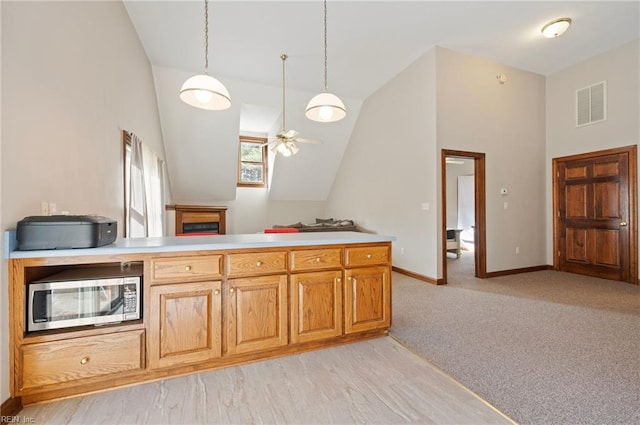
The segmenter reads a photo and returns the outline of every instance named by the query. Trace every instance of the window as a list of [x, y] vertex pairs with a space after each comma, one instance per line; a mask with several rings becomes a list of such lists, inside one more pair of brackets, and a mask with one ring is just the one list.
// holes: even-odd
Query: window
[[124, 237], [152, 237], [163, 236], [164, 208], [164, 162], [158, 158], [156, 154], [144, 144], [134, 134], [123, 131], [124, 150], [125, 216]]
[[242, 187], [267, 187], [267, 145], [268, 140], [263, 138], [240, 136], [239, 153], [238, 181], [237, 186]]

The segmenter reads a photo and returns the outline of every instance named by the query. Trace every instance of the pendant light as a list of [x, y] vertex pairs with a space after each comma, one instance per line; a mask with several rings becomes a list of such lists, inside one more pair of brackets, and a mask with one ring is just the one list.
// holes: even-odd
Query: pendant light
[[225, 86], [218, 80], [208, 75], [208, 0], [205, 0], [205, 21], [204, 38], [205, 44], [204, 48], [205, 64], [205, 73], [191, 77], [184, 82], [180, 91], [180, 99], [190, 105], [198, 108], [210, 110], [223, 110], [230, 107], [231, 101], [229, 93]]
[[328, 92], [327, 67], [327, 1], [324, 0], [324, 92], [317, 95], [310, 100], [306, 108], [305, 115], [311, 120], [321, 122], [332, 122], [342, 120], [346, 115], [346, 109], [343, 102], [335, 95]]

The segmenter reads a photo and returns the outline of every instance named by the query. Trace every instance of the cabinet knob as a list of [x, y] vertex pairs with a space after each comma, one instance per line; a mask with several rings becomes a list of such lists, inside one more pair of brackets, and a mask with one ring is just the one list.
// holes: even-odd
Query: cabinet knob
[[315, 261], [318, 263], [322, 262], [321, 261], [321, 258], [319, 257], [317, 257]]
[[80, 361], [80, 364], [83, 365], [87, 364], [90, 360], [90, 357], [88, 356], [83, 357]]
[[191, 265], [187, 265], [185, 268], [185, 272], [186, 270], [187, 272], [192, 270], [192, 266]]
[[371, 254], [367, 254], [366, 258], [369, 259], [373, 258], [372, 257], [372, 255]]
[[263, 263], [262, 261], [258, 261], [256, 264], [257, 267], [260, 267]]
[[342, 279], [340, 278], [335, 279], [338, 281], [336, 282], [341, 282]]
[[628, 225], [629, 224], [625, 221], [622, 221], [620, 224], [621, 227], [624, 227]]
[[215, 291], [214, 289], [214, 295], [218, 295], [220, 294], [220, 290], [216, 289]]
[[231, 292], [229, 293], [234, 293], [234, 289], [232, 286], [229, 291]]
[[350, 281], [352, 280], [352, 277], [350, 276], [346, 279]]

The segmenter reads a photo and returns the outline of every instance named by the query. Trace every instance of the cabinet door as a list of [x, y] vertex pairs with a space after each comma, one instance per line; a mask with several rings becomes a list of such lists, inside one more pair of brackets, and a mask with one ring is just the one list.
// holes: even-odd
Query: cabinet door
[[389, 267], [381, 266], [375, 267], [348, 269], [345, 273], [346, 278], [345, 291], [345, 334], [369, 330], [389, 327], [391, 323], [391, 291]]
[[237, 354], [268, 349], [288, 345], [287, 326], [287, 275], [276, 275], [229, 280], [228, 309], [227, 348], [228, 354]]
[[221, 356], [221, 281], [162, 285], [150, 287], [150, 291], [149, 346], [149, 367], [156, 368], [179, 365], [189, 362], [201, 362]]
[[304, 273], [291, 276], [291, 319], [290, 326], [292, 343], [303, 342], [337, 336], [342, 334], [342, 286], [341, 271], [328, 271], [326, 272]]

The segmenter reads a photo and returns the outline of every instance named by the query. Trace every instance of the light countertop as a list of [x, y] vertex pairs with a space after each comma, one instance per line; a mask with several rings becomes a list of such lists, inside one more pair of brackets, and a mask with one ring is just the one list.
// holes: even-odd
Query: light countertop
[[[151, 238], [121, 238], [112, 244], [94, 248], [49, 250], [18, 251], [14, 248], [9, 250], [9, 258], [33, 258], [67, 256], [132, 254], [139, 253], [155, 253], [206, 250], [220, 250], [250, 248], [263, 248], [301, 246], [366, 243], [393, 242], [395, 237], [367, 233], [353, 232], [304, 232], [302, 233], [263, 234], [242, 234], [207, 236], [190, 236]], [[11, 235], [4, 236], [10, 240]]]

